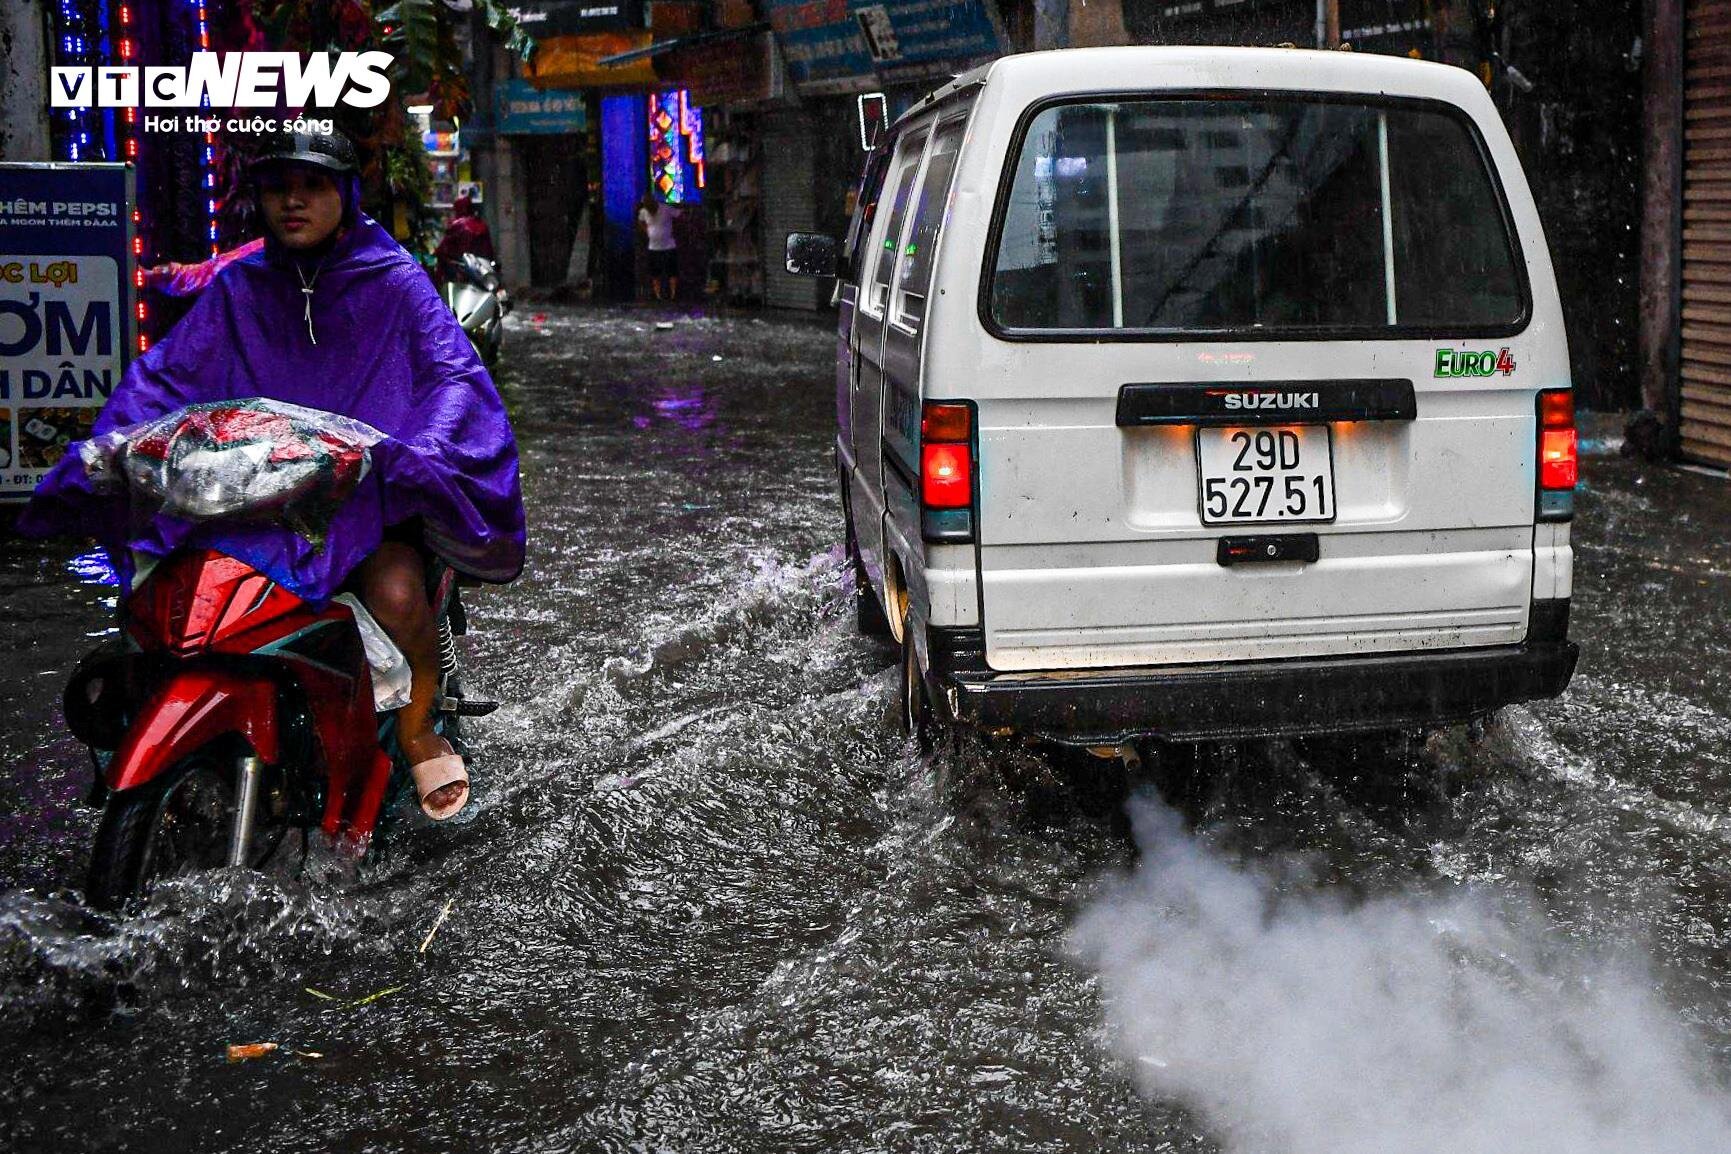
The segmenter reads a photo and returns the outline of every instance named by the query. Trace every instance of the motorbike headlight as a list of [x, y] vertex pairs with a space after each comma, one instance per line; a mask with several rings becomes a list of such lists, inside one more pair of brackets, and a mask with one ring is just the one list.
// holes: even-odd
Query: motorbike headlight
[[267, 443], [249, 443], [219, 448], [200, 448], [177, 455], [164, 465], [164, 505], [166, 510], [187, 517], [198, 519], [236, 515], [270, 502], [278, 489], [293, 488], [280, 483], [291, 479], [286, 477], [273, 478], [269, 462], [272, 447]]

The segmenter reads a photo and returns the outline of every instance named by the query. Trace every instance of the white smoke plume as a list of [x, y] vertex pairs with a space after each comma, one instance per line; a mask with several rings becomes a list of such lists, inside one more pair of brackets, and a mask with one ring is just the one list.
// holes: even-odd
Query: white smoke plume
[[1089, 905], [1073, 931], [1072, 948], [1100, 977], [1109, 1034], [1145, 1095], [1188, 1105], [1230, 1154], [1526, 1154], [1687, 1154], [1731, 1149], [1731, 1098], [1713, 1081], [1705, 1053], [1637, 964], [1585, 956], [1537, 917], [1471, 892], [1452, 897], [1393, 896], [1354, 902], [1308, 887], [1299, 895], [1278, 892], [1273, 878], [1229, 863], [1185, 830], [1178, 815], [1157, 801], [1138, 797], [1131, 809], [1142, 860]]

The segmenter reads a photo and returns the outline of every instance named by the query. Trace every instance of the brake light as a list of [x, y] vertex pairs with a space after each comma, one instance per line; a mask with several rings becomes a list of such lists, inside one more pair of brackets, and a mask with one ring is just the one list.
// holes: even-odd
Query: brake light
[[1574, 429], [1564, 430], [1545, 430], [1542, 434], [1540, 454], [1540, 483], [1542, 488], [1548, 490], [1572, 490], [1576, 485], [1578, 474], [1577, 447], [1577, 434]]
[[971, 453], [967, 444], [927, 443], [922, 446], [922, 502], [928, 508], [947, 509], [966, 508], [971, 505]]
[[924, 405], [921, 412], [920, 493], [922, 508], [922, 536], [929, 542], [961, 542], [973, 540], [973, 405], [963, 402], [932, 402]]
[[1573, 492], [1578, 480], [1578, 438], [1574, 420], [1574, 403], [1572, 389], [1542, 390], [1538, 397], [1538, 520], [1543, 521], [1567, 521], [1573, 516]]
[[1548, 390], [1540, 393], [1539, 405], [1540, 427], [1539, 458], [1539, 482], [1542, 490], [1561, 490], [1574, 488], [1578, 478], [1578, 453], [1577, 434], [1574, 423], [1574, 404], [1571, 390]]

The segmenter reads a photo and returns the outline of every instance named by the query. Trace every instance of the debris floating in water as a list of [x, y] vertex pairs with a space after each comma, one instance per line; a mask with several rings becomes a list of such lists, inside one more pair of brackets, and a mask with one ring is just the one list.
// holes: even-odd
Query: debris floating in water
[[369, 1004], [400, 991], [405, 988], [402, 984], [380, 990], [347, 1004], [348, 1008], [355, 1008]]
[[305, 992], [317, 998], [343, 1008], [354, 1008], [371, 1003], [405, 988], [402, 984], [379, 990], [360, 999], [346, 1000], [310, 987], [305, 987]]
[[417, 953], [424, 954], [432, 942], [439, 929], [450, 912], [454, 904], [454, 896], [446, 901], [425, 937], [420, 944]]

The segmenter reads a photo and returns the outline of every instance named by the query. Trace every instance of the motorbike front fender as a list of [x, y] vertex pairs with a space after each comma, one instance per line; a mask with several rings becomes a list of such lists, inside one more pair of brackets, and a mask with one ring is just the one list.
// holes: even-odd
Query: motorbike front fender
[[159, 688], [132, 722], [104, 773], [110, 790], [120, 791], [142, 786], [210, 742], [228, 735], [240, 736], [267, 764], [280, 761], [280, 738], [276, 688], [270, 681], [219, 669], [197, 668], [178, 672]]

